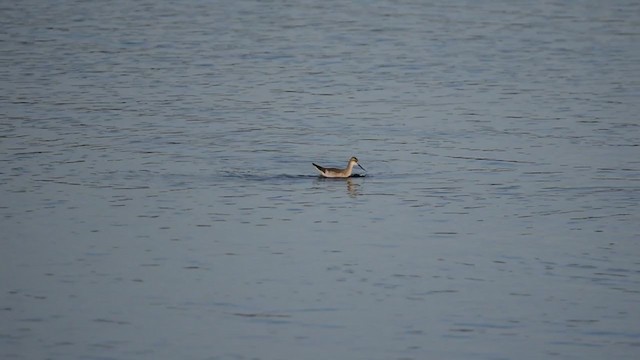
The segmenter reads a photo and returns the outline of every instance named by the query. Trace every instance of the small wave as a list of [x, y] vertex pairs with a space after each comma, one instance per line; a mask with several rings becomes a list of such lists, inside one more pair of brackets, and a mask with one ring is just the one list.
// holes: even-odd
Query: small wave
[[[250, 181], [267, 181], [290, 180], [307, 180], [311, 179], [340, 180], [345, 178], [326, 178], [318, 175], [310, 174], [269, 174], [250, 172], [242, 172], [228, 171], [223, 174], [223, 177], [231, 177], [236, 179], [240, 179]], [[353, 174], [348, 178], [363, 178], [368, 176], [364, 174]]]

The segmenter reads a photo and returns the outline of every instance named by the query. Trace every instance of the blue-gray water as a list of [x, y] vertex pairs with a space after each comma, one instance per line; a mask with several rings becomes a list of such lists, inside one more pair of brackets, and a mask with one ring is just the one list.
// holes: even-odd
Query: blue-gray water
[[[14, 1], [0, 4], [0, 357], [4, 359], [600, 359], [637, 359], [640, 354], [640, 9], [638, 1], [489, 1], [166, 1]], [[345, 180], [319, 180], [310, 162], [343, 167], [350, 156], [358, 156], [368, 175]]]

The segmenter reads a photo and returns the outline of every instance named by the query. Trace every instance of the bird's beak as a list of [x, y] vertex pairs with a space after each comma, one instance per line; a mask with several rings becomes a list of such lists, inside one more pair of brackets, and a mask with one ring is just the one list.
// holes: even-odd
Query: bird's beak
[[358, 162], [357, 164], [360, 168], [366, 172], [366, 168], [365, 170]]

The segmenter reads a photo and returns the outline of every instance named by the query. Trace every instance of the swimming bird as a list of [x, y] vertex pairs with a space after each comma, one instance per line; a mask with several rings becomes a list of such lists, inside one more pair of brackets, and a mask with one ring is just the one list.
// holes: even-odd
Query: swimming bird
[[316, 164], [312, 163], [317, 170], [321, 173], [321, 176], [329, 178], [347, 178], [351, 176], [354, 165], [358, 165], [362, 170], [366, 171], [359, 163], [357, 157], [351, 157], [346, 168], [345, 169], [333, 168], [326, 168]]

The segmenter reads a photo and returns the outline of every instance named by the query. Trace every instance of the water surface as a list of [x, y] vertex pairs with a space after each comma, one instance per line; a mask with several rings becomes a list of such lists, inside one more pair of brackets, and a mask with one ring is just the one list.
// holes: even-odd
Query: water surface
[[[640, 351], [640, 157], [639, 144], [640, 6], [631, 0], [612, 3], [581, 1], [539, 3], [383, 1], [315, 1], [55, 2], [23, 1], [2, 5], [0, 69], [0, 245], [0, 353], [2, 358], [101, 359], [543, 359], [636, 359]], [[341, 167], [354, 155], [368, 171], [366, 176], [340, 180], [318, 178], [310, 162]]]

